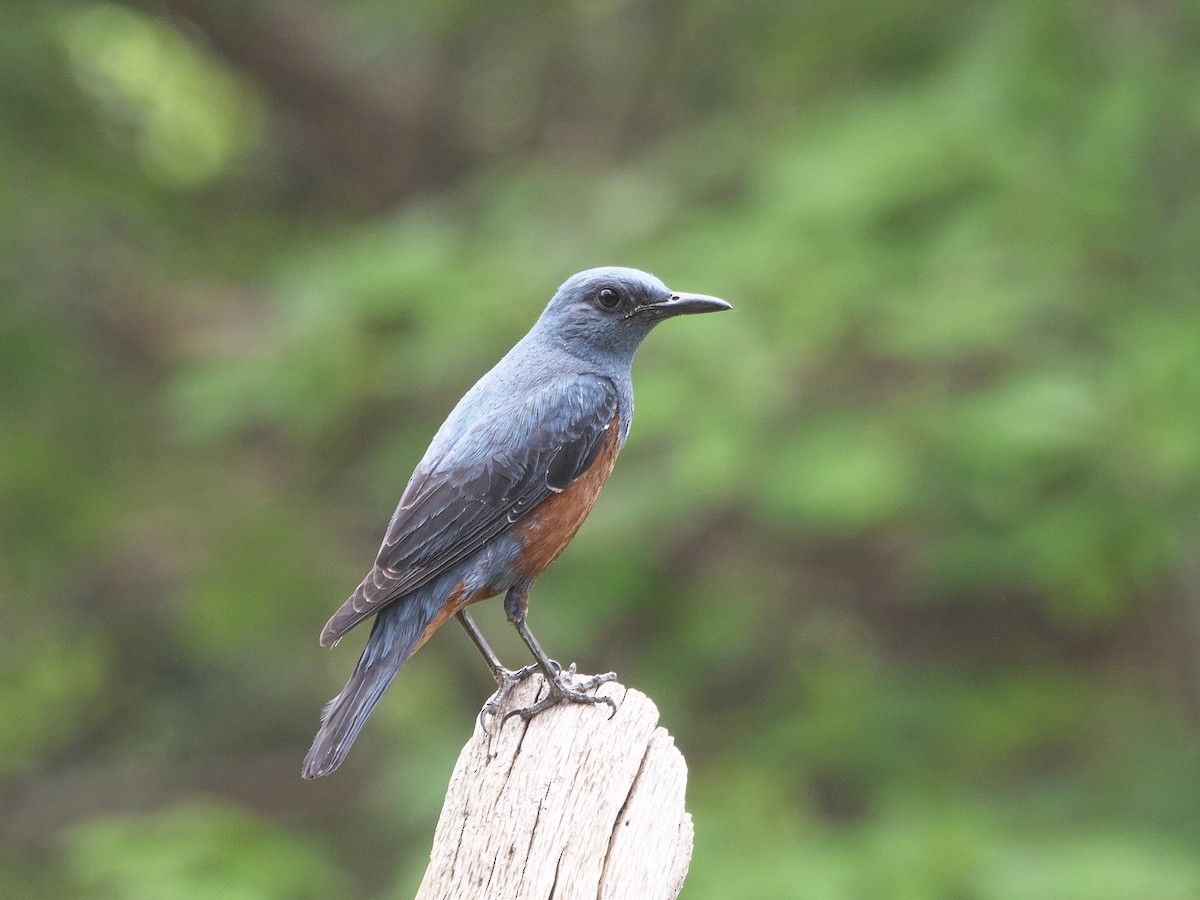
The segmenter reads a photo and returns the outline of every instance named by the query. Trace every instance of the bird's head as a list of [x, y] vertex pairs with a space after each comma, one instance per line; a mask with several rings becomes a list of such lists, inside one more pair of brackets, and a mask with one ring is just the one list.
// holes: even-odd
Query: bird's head
[[658, 322], [677, 315], [711, 312], [730, 309], [730, 304], [715, 297], [672, 291], [657, 277], [635, 269], [620, 267], [602, 267], [583, 271], [572, 276], [558, 290], [539, 319], [537, 329], [581, 357], [629, 362], [643, 339]]

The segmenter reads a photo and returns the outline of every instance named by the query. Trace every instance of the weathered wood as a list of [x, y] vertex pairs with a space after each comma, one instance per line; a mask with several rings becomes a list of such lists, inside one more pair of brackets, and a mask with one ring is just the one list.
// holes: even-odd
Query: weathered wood
[[[525, 900], [607, 900], [676, 898], [686, 875], [692, 851], [692, 821], [684, 806], [687, 767], [668, 732], [657, 726], [658, 711], [648, 697], [614, 682], [599, 687], [599, 694], [613, 696], [619, 707], [610, 721], [608, 705], [564, 705], [547, 710], [526, 723], [516, 716], [500, 727], [502, 712], [489, 721], [490, 735], [478, 726], [458, 758], [435, 835], [431, 858], [417, 900], [460, 900], [474, 898]], [[504, 710], [530, 705], [546, 687], [538, 675], [514, 688]]]

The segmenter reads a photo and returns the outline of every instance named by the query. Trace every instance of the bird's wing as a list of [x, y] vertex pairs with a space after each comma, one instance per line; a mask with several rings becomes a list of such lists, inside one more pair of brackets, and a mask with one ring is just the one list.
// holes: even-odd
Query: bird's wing
[[366, 618], [438, 576], [482, 547], [489, 540], [512, 529], [521, 518], [549, 495], [562, 490], [592, 466], [618, 413], [618, 393], [609, 379], [590, 377], [557, 384], [536, 395], [519, 414], [528, 418], [528, 427], [517, 430], [498, 428], [496, 434], [513, 436], [511, 449], [496, 447], [457, 464], [445, 465], [446, 456], [422, 464], [413, 477], [391, 521], [374, 567], [358, 588], [323, 628], [321, 645], [332, 644]]

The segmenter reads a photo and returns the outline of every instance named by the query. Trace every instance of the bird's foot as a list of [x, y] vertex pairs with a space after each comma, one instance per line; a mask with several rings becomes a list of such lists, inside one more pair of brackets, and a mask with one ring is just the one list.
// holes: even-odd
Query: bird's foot
[[496, 691], [484, 705], [479, 714], [479, 723], [485, 734], [489, 733], [487, 724], [489, 717], [493, 716], [501, 709], [512, 690], [520, 683], [528, 678], [533, 674], [540, 671], [540, 667], [534, 663], [515, 671], [501, 668], [493, 673], [499, 686]]
[[612, 672], [597, 675], [581, 680], [576, 679], [576, 667], [573, 662], [566, 670], [554, 662], [555, 670], [554, 675], [546, 678], [547, 694], [533, 704], [507, 712], [502, 720], [502, 724], [514, 716], [519, 716], [523, 721], [528, 721], [539, 713], [560, 703], [607, 704], [610, 709], [609, 719], [616, 713], [617, 705], [611, 696], [598, 696], [593, 693], [600, 685], [616, 680], [617, 676]]

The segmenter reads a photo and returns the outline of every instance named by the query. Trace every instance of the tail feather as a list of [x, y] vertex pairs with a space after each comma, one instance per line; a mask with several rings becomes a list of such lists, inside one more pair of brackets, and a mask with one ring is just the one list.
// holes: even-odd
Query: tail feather
[[431, 617], [422, 613], [416, 604], [400, 604], [387, 608], [378, 615], [364, 651], [349, 681], [340, 693], [329, 702], [322, 714], [322, 724], [304, 761], [302, 775], [306, 779], [321, 777], [335, 770], [345, 759], [354, 741], [390, 683], [417, 647]]

